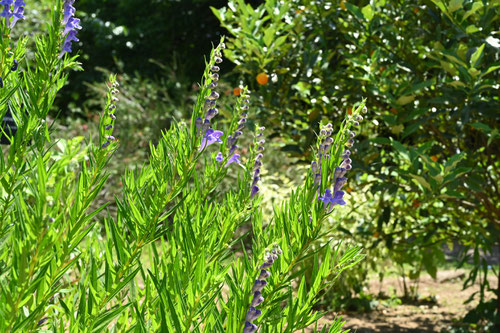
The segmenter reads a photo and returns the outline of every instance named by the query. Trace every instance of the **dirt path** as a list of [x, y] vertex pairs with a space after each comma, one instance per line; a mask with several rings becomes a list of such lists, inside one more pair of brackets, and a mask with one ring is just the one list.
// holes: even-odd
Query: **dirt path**
[[[376, 310], [366, 314], [344, 313], [332, 314], [324, 318], [321, 323], [327, 324], [336, 315], [341, 315], [346, 322], [345, 329], [351, 329], [351, 332], [366, 333], [382, 332], [393, 333], [399, 332], [416, 333], [440, 332], [451, 325], [454, 319], [458, 319], [462, 317], [477, 304], [477, 301], [464, 305], [464, 301], [474, 292], [480, 289], [477, 285], [462, 291], [462, 284], [465, 274], [464, 270], [439, 272], [436, 281], [427, 275], [421, 278], [419, 286], [419, 293], [422, 298], [435, 297], [437, 302], [431, 302], [416, 304], [389, 305], [380, 302]], [[401, 282], [396, 277], [385, 279], [382, 285], [377, 281], [370, 282], [369, 293], [377, 294], [381, 290], [387, 295], [391, 295], [391, 290], [397, 289], [397, 295], [402, 295]], [[492, 276], [489, 280], [491, 286], [497, 287], [497, 279]]]

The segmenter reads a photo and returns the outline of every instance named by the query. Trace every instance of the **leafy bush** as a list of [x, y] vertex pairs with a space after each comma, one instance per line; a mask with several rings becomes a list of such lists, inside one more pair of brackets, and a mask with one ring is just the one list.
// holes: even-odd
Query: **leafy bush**
[[[345, 250], [333, 239], [321, 227], [335, 206], [345, 204], [342, 188], [351, 165], [350, 153], [343, 148], [354, 144], [351, 129], [359, 119], [365, 104], [360, 104], [340, 125], [338, 134], [334, 137], [332, 124], [323, 125], [319, 133], [312, 166], [302, 186], [295, 189], [288, 199], [275, 207], [272, 219], [264, 222], [261, 211], [260, 176], [265, 159], [263, 129], [257, 126], [254, 141], [245, 157], [236, 144], [240, 136], [248, 136], [247, 123], [250, 95], [245, 86], [233, 107], [223, 112], [231, 114], [229, 123], [217, 124], [218, 76], [224, 43], [213, 49], [207, 62], [189, 123], [171, 118], [169, 127], [150, 147], [151, 154], [142, 167], [124, 172], [121, 193], [115, 197], [116, 215], [107, 210], [109, 202], [98, 202], [109, 176], [109, 166], [121, 142], [116, 138], [122, 118], [126, 118], [116, 77], [111, 75], [106, 88], [105, 105], [100, 115], [95, 138], [74, 137], [68, 140], [57, 139], [47, 118], [56, 96], [67, 80], [67, 69], [82, 69], [69, 48], [79, 26], [74, 14], [73, 0], [55, 3], [47, 33], [35, 39], [37, 66], [32, 70], [24, 57], [28, 39], [23, 38], [15, 42], [9, 38], [9, 17], [0, 20], [2, 42], [1, 55], [9, 69], [2, 71], [3, 87], [0, 91], [0, 119], [10, 110], [17, 126], [15, 135], [7, 128], [3, 133], [10, 142], [0, 158], [0, 332], [59, 331], [82, 332], [114, 331], [255, 332], [258, 324], [263, 332], [293, 332], [315, 324], [323, 314], [312, 311], [318, 295], [333, 284], [340, 273], [363, 259], [358, 246]], [[230, 189], [218, 187], [227, 174], [238, 174]], [[343, 322], [337, 319], [320, 332], [340, 332]], [[246, 225], [251, 230], [242, 235], [236, 231]], [[306, 270], [311, 284], [306, 290]], [[3, 12], [9, 12], [10, 6], [6, 4]]]
[[[497, 1], [370, 1], [268, 1], [254, 8], [242, 0], [229, 0], [227, 7], [212, 10], [232, 36], [228, 41], [227, 57], [237, 65], [235, 71], [245, 73], [241, 78], [253, 81], [253, 87], [263, 95], [259, 116], [273, 124], [275, 133], [291, 143], [285, 148], [307, 159], [308, 148], [314, 140], [314, 125], [326, 117], [342, 119], [344, 112], [353, 101], [365, 96], [376, 117], [370, 125], [363, 128], [362, 138], [354, 162], [360, 173], [356, 186], [369, 193], [370, 200], [359, 204], [359, 213], [367, 217], [344, 225], [345, 234], [374, 248], [382, 246], [388, 250], [378, 252], [398, 265], [411, 264], [414, 268], [409, 276], [416, 278], [423, 269], [434, 277], [438, 264], [443, 261], [442, 245], [456, 241], [467, 247], [460, 257], [464, 263], [473, 259], [475, 266], [465, 286], [479, 279], [482, 285], [480, 299], [484, 301], [484, 291], [489, 288], [485, 277], [489, 272], [487, 262], [479, 255], [500, 246], [499, 231], [500, 211], [496, 204], [499, 200], [499, 95], [500, 41], [495, 30], [499, 21]], [[257, 80], [265, 74], [270, 80]], [[467, 250], [473, 250], [472, 259]]]

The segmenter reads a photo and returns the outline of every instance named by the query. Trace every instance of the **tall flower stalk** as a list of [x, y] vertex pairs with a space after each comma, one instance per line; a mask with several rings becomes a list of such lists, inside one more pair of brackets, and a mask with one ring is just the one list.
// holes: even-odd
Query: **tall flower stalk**
[[62, 34], [65, 39], [64, 39], [60, 56], [61, 57], [66, 53], [72, 53], [72, 42], [80, 40], [76, 37], [78, 30], [82, 28], [80, 25], [80, 20], [74, 16], [76, 10], [73, 6], [75, 0], [65, 0], [63, 7], [63, 18], [62, 23], [64, 26], [64, 30]]

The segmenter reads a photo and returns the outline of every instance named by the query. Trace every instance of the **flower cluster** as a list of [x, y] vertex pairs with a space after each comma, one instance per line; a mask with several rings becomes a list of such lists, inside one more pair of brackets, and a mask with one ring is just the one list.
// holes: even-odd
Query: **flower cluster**
[[259, 192], [259, 188], [257, 185], [260, 179], [261, 168], [263, 164], [262, 162], [263, 154], [265, 148], [264, 147], [265, 140], [262, 138], [265, 127], [259, 127], [256, 137], [257, 141], [257, 154], [255, 158], [253, 179], [251, 189], [251, 199]]
[[219, 112], [216, 106], [216, 101], [219, 97], [219, 95], [215, 89], [218, 85], [220, 68], [218, 64], [222, 63], [222, 54], [220, 50], [225, 49], [225, 44], [221, 43], [214, 51], [212, 60], [211, 61], [214, 65], [210, 67], [209, 80], [209, 84], [210, 94], [206, 97], [205, 104], [207, 111], [203, 120], [200, 116], [196, 120], [196, 126], [198, 131], [204, 133], [199, 151], [203, 150], [210, 145], [214, 143], [223, 143], [220, 139], [224, 132], [214, 130], [211, 128], [211, 121]]
[[116, 119], [114, 112], [116, 112], [116, 103], [118, 102], [118, 98], [116, 96], [119, 92], [117, 88], [119, 86], [118, 82], [112, 80], [111, 84], [111, 88], [110, 90], [111, 96], [109, 99], [107, 108], [104, 113], [108, 116], [104, 118], [104, 134], [107, 141], [102, 145], [102, 149], [106, 149], [111, 143], [111, 141], [116, 141], [116, 138], [112, 134], [114, 127], [114, 123]]
[[[228, 156], [230, 156], [225, 166], [228, 167], [231, 163], [235, 162], [238, 164], [242, 163], [239, 161], [240, 155], [235, 152], [238, 147], [237, 142], [241, 135], [247, 121], [247, 112], [249, 108], [248, 104], [250, 103], [249, 98], [249, 91], [245, 89], [239, 99], [238, 108], [240, 112], [240, 118], [237, 124], [235, 131], [232, 135], [229, 135], [226, 142], [229, 147]], [[221, 152], [219, 152], [215, 159], [220, 163], [224, 160], [223, 156]]]
[[[331, 212], [334, 206], [339, 205], [345, 205], [346, 203], [343, 198], [345, 193], [341, 190], [348, 180], [345, 176], [346, 172], [352, 169], [352, 161], [350, 157], [351, 153], [350, 149], [345, 149], [341, 156], [342, 160], [341, 164], [337, 167], [335, 169], [333, 177], [333, 191], [329, 188], [326, 189], [324, 195], [319, 197], [319, 200], [322, 201], [327, 212]], [[330, 137], [332, 125], [328, 124], [325, 128], [320, 131], [320, 138], [324, 138], [323, 142], [319, 147], [320, 164], [318, 168], [321, 168], [321, 158], [328, 158], [328, 151], [334, 140]], [[348, 138], [348, 139], [345, 145], [349, 148], [352, 148], [356, 134], [354, 131], [347, 130], [345, 134]], [[357, 115], [355, 119], [351, 118], [349, 121], [354, 126], [359, 126], [359, 124], [363, 119], [362, 115]], [[315, 175], [315, 183], [320, 184], [321, 175], [321, 171]], [[312, 167], [314, 172], [317, 167], [314, 161]]]
[[79, 23], [80, 23], [80, 19], [74, 17], [75, 11], [73, 4], [75, 0], [65, 0], [63, 7], [64, 12], [62, 24], [66, 27], [65, 28], [62, 35], [66, 37], [63, 43], [62, 50], [60, 55], [61, 57], [64, 53], [68, 53], [72, 52], [71, 47], [73, 41], [80, 41], [76, 36], [78, 30], [82, 28]]
[[252, 333], [256, 332], [258, 328], [253, 322], [255, 320], [262, 314], [261, 310], [257, 309], [256, 307], [261, 304], [264, 300], [261, 292], [267, 284], [267, 281], [265, 281], [271, 274], [269, 270], [268, 270], [278, 258], [282, 251], [278, 245], [274, 243], [272, 251], [266, 253], [264, 263], [259, 267], [260, 271], [259, 275], [252, 288], [253, 297], [252, 298], [251, 305], [246, 315], [245, 324], [244, 328], [243, 333]]
[[[3, 5], [3, 10], [0, 15], [6, 19], [6, 24], [9, 28], [13, 28], [18, 20], [25, 18], [24, 13], [25, 2], [22, 0], [1, 0], [0, 4]], [[14, 7], [11, 12], [11, 6], [14, 5]], [[11, 17], [13, 18], [9, 25], [9, 22]]]

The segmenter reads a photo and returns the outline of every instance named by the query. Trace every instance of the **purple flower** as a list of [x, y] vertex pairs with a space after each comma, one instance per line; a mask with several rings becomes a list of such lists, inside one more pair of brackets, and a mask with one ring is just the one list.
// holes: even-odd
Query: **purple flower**
[[320, 197], [319, 200], [323, 202], [325, 208], [328, 208], [328, 212], [330, 212], [332, 208], [336, 205], [345, 205], [346, 203], [343, 199], [344, 192], [340, 190], [336, 192], [332, 197], [331, 189], [326, 189], [325, 191], [325, 195]]
[[76, 10], [75, 9], [73, 6], [74, 0], [66, 0], [64, 4], [63, 9], [64, 11], [62, 24], [66, 25], [71, 17], [73, 17]]
[[222, 162], [224, 158], [223, 157], [222, 153], [220, 152], [219, 152], [216, 157], [215, 160], [220, 163]]
[[70, 53], [72, 52], [71, 48], [72, 44], [72, 41], [78, 41], [80, 40], [76, 37], [77, 31], [73, 30], [69, 32], [64, 41], [63, 46], [63, 51], [66, 52]]
[[258, 279], [262, 280], [268, 278], [270, 276], [270, 272], [266, 270], [261, 270], [261, 274], [260, 272]]
[[12, 21], [10, 25], [10, 28], [13, 28], [17, 21], [25, 18], [24, 13], [24, 8], [25, 4], [24, 1], [16, 0], [14, 4], [14, 7], [12, 15], [13, 17]]
[[261, 291], [267, 284], [267, 282], [263, 280], [256, 280], [252, 289], [252, 292]]
[[62, 50], [59, 57], [62, 57], [65, 53], [69, 53], [72, 51], [71, 47], [73, 41], [80, 41], [76, 38], [77, 30], [81, 29], [80, 23], [80, 19], [74, 17], [75, 12], [75, 8], [72, 6], [75, 0], [65, 0], [63, 10], [64, 8], [63, 19], [62, 24], [66, 26], [63, 32], [63, 36], [67, 36], [66, 37], [63, 43]]
[[344, 176], [347, 170], [344, 168], [340, 167], [336, 167], [334, 173], [334, 178], [337, 179]]
[[251, 323], [247, 321], [245, 322], [245, 326], [243, 332], [244, 333], [254, 333], [259, 328], [254, 324]]
[[258, 292], [255, 292], [253, 297], [251, 305], [254, 307], [260, 305], [264, 300], [264, 299], [261, 292], [257, 291]]
[[79, 30], [82, 28], [79, 23], [80, 23], [80, 19], [72, 17], [68, 20], [68, 21], [65, 27], [65, 29], [63, 33], [63, 36], [65, 36], [72, 31]]
[[203, 123], [203, 121], [201, 117], [197, 117], [195, 121], [195, 124], [198, 131], [200, 131], [201, 127]]
[[214, 143], [222, 143], [222, 140], [219, 138], [223, 135], [223, 131], [216, 131], [210, 128], [208, 128], [205, 135], [202, 139], [201, 144], [199, 151], [201, 151], [210, 145]]
[[232, 155], [238, 147], [238, 145], [234, 144], [233, 144], [229, 150], [229, 155]]
[[225, 166], [226, 167], [228, 167], [231, 163], [236, 162], [238, 164], [242, 163], [239, 161], [240, 155], [238, 154], [233, 154], [229, 159]]
[[339, 177], [338, 179], [337, 177], [334, 187], [334, 193], [341, 190], [342, 187], [346, 184], [347, 180], [347, 178], [345, 177]]
[[4, 6], [3, 8], [3, 12], [1, 14], [0, 12], [0, 16], [4, 17], [7, 21], [14, 15], [11, 11], [11, 6], [13, 2], [13, 0], [2, 0], [1, 2], [0, 0], [0, 4]]
[[212, 108], [207, 111], [206, 119], [210, 120], [214, 117], [219, 113], [217, 109], [216, 108]]
[[247, 311], [246, 320], [247, 322], [251, 322], [257, 319], [262, 313], [261, 311], [252, 306], [251, 308], [250, 306], [248, 313]]
[[259, 187], [255, 185], [253, 187], [252, 185], [251, 194], [251, 198], [253, 198], [259, 191]]
[[208, 99], [213, 101], [214, 100], [218, 99], [219, 98], [219, 94], [215, 91], [212, 91], [210, 95], [209, 94]]

